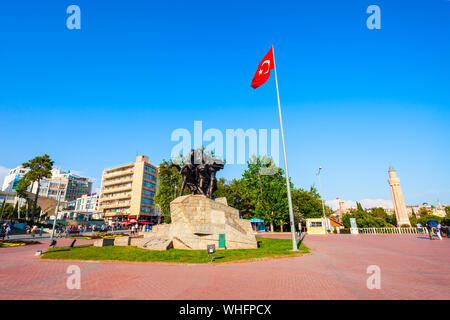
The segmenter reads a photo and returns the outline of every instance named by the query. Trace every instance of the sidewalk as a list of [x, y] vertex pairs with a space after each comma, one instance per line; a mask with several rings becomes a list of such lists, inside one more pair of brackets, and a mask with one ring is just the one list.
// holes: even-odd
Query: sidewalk
[[[36, 250], [47, 250], [48, 239], [41, 244], [22, 247], [0, 248], [0, 299], [199, 299], [351, 299], [450, 299], [450, 239], [430, 241], [427, 236], [413, 235], [332, 235], [307, 235], [303, 240], [311, 250], [311, 254], [303, 256], [251, 262], [212, 265], [208, 264], [166, 264], [162, 263], [62, 261], [44, 260], [34, 256]], [[71, 290], [67, 288], [67, 267], [76, 265], [81, 269], [81, 290]], [[367, 288], [368, 266], [378, 266], [381, 271], [381, 290], [371, 290]], [[58, 240], [57, 246], [69, 246], [71, 239]], [[94, 240], [78, 240], [76, 245], [91, 244]], [[274, 237], [289, 237], [289, 234], [279, 234]]]

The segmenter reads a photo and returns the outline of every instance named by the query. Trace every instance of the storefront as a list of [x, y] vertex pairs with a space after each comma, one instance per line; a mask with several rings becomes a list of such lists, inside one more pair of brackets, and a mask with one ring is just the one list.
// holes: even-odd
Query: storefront
[[309, 218], [311, 219], [306, 219], [306, 223], [307, 231], [308, 234], [326, 234], [325, 223], [324, 219], [322, 218]]
[[250, 219], [251, 224], [254, 232], [265, 232], [265, 227], [264, 220], [256, 218], [251, 218], [253, 219]]

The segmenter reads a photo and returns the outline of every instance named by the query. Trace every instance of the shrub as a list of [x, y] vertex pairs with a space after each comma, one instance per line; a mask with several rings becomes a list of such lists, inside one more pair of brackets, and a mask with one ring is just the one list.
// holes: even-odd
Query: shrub
[[426, 215], [418, 219], [418, 223], [419, 223], [423, 226], [425, 226], [428, 220], [434, 220], [440, 222], [444, 219], [443, 218], [438, 216], [432, 215]]

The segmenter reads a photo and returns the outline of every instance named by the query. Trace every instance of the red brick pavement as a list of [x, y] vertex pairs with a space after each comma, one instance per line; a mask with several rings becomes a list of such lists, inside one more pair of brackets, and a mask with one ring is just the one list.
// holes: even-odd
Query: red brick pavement
[[[131, 263], [49, 261], [37, 259], [34, 255], [35, 250], [47, 248], [48, 243], [31, 246], [0, 249], [0, 299], [450, 299], [450, 239], [430, 241], [425, 235], [311, 235], [303, 239], [313, 254], [292, 258], [286, 258], [254, 262], [212, 265], [188, 264]], [[381, 269], [381, 290], [368, 290], [365, 282], [369, 276], [366, 272], [368, 265], [378, 265]], [[66, 272], [68, 265], [78, 265], [81, 269], [81, 289], [67, 289], [66, 282], [69, 276]], [[276, 234], [271, 237], [290, 238], [289, 234]], [[68, 245], [69, 240], [59, 240], [58, 245]], [[91, 242], [78, 240], [78, 244]]]

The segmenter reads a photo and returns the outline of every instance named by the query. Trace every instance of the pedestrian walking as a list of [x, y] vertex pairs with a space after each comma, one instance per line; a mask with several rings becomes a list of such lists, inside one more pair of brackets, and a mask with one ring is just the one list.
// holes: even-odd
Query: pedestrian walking
[[430, 224], [429, 223], [428, 221], [426, 224], [426, 227], [430, 240], [433, 240], [432, 233], [432, 228]]
[[435, 227], [435, 231], [439, 239], [442, 240], [441, 229], [441, 225], [439, 222], [438, 225]]
[[34, 239], [35, 236], [35, 233], [37, 229], [37, 226], [35, 225], [34, 224], [31, 230], [31, 235]]
[[9, 234], [11, 231], [11, 229], [9, 225], [7, 225], [5, 231], [5, 235], [6, 239], [9, 239]]

